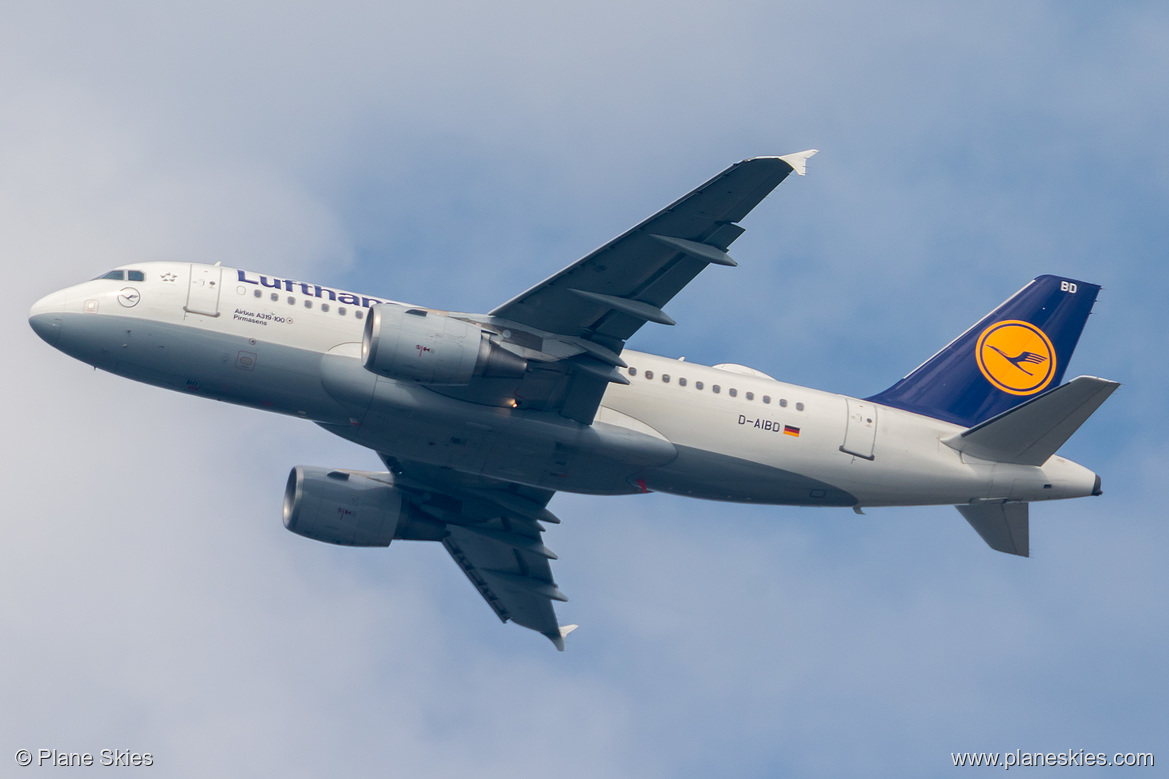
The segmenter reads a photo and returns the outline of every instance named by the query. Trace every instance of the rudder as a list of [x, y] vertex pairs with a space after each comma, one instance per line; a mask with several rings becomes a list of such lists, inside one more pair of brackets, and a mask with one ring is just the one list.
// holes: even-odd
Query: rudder
[[1045, 390], [1058, 387], [1101, 287], [1097, 285], [1048, 274], [1038, 277], [896, 384], [867, 400], [971, 427], [1010, 409]]

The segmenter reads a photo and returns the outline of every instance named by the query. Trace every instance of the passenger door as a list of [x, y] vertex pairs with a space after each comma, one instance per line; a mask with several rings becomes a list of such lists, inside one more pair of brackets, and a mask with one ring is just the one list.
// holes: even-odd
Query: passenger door
[[191, 270], [188, 297], [184, 310], [189, 313], [215, 317], [219, 316], [218, 307], [220, 295], [222, 267], [216, 266], [211, 266], [199, 264], [191, 264]]
[[871, 403], [847, 397], [847, 421], [844, 442], [840, 448], [843, 452], [867, 459], [874, 460], [874, 450], [877, 419], [877, 406]]

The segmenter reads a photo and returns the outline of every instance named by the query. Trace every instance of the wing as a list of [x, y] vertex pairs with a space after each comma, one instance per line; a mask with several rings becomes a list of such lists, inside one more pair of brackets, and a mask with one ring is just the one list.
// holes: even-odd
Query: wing
[[564, 648], [564, 637], [577, 626], [560, 626], [551, 602], [567, 600], [552, 577], [550, 562], [557, 556], [542, 543], [543, 523], [560, 523], [546, 507], [554, 491], [533, 488], [413, 462], [405, 462], [383, 455], [383, 459], [395, 474], [395, 485], [409, 495], [413, 505], [443, 525], [442, 540], [444, 547], [502, 622], [511, 621], [547, 636], [561, 652]]
[[725, 251], [744, 230], [736, 224], [793, 171], [803, 175], [807, 158], [817, 152], [811, 150], [781, 157], [758, 157], [737, 163], [660, 212], [551, 277], [492, 311], [491, 315], [553, 333], [586, 338], [619, 353], [622, 344], [646, 322], [675, 323], [660, 309], [709, 264], [736, 265]]
[[645, 322], [675, 324], [661, 308], [709, 264], [736, 265], [725, 250], [744, 230], [737, 223], [793, 171], [803, 176], [806, 160], [817, 151], [811, 150], [781, 157], [758, 157], [737, 163], [660, 212], [551, 277], [490, 312], [489, 319], [531, 363], [523, 381], [506, 383], [486, 379], [466, 391], [456, 390], [447, 393], [480, 402], [551, 411], [590, 425], [609, 382], [628, 383], [615, 368], [625, 366], [619, 355], [625, 343]]
[[[522, 379], [479, 377], [466, 387], [432, 387], [435, 391], [478, 403], [557, 412], [584, 424], [591, 424], [609, 382], [629, 382], [616, 370], [625, 341], [646, 322], [675, 324], [661, 309], [708, 264], [736, 265], [725, 250], [744, 230], [736, 224], [793, 171], [803, 176], [811, 150], [781, 157], [760, 157], [737, 163], [684, 197], [567, 268], [491, 312], [484, 323], [508, 349], [529, 362]], [[543, 524], [560, 522], [546, 507], [554, 492], [381, 455], [413, 505], [431, 518], [415, 538], [439, 540], [499, 617], [544, 634], [562, 651], [565, 637], [575, 626], [560, 627], [552, 603], [566, 600], [552, 577], [550, 561], [557, 557], [542, 543]]]

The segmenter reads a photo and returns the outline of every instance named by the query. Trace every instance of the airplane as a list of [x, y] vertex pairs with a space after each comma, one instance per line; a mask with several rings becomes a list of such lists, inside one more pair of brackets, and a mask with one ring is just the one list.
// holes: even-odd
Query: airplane
[[30, 309], [30, 326], [49, 345], [96, 368], [160, 387], [310, 420], [330, 432], [377, 453], [386, 470], [362, 471], [297, 465], [290, 472], [283, 500], [283, 523], [292, 533], [331, 544], [383, 548], [396, 539], [440, 542], [500, 619], [543, 633], [561, 652], [574, 625], [560, 625], [552, 603], [567, 601], [552, 575], [553, 552], [542, 543], [546, 526], [560, 521], [546, 506], [557, 491], [609, 496], [661, 492], [719, 501], [783, 505], [853, 507], [953, 505], [993, 550], [1028, 557], [1030, 502], [1101, 495], [1101, 477], [1056, 452], [1120, 384], [1085, 375], [1064, 383], [1062, 378], [1101, 287], [1081, 280], [1040, 275], [890, 388], [861, 399], [789, 384], [741, 364], [703, 365], [626, 349], [626, 343], [645, 323], [675, 324], [662, 308], [708, 265], [736, 266], [727, 249], [745, 230], [738, 223], [792, 172], [803, 176], [813, 151], [740, 161], [671, 205], [554, 275], [485, 314], [450, 312], [217, 264], [146, 262], [128, 264], [40, 299]]

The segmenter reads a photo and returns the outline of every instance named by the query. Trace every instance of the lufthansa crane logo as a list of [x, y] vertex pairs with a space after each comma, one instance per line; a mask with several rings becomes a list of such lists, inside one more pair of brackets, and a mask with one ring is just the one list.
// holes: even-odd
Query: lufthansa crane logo
[[140, 301], [140, 295], [137, 289], [130, 287], [126, 287], [119, 291], [118, 299], [119, 304], [128, 308], [136, 306]]
[[1037, 393], [1049, 385], [1056, 371], [1056, 359], [1054, 347], [1045, 333], [1033, 324], [1018, 320], [1008, 320], [995, 323], [986, 328], [977, 339], [976, 356], [979, 369], [986, 379], [999, 389], [1010, 394], [1023, 396]]

